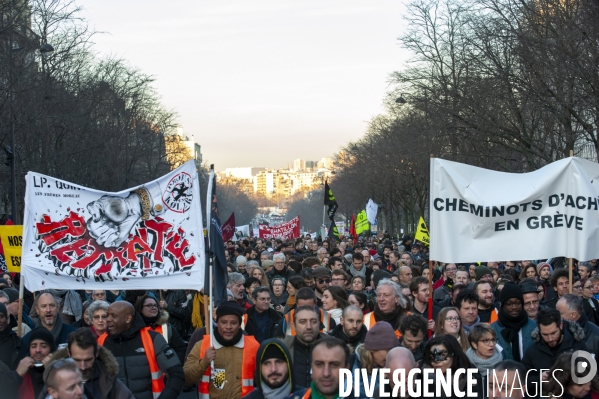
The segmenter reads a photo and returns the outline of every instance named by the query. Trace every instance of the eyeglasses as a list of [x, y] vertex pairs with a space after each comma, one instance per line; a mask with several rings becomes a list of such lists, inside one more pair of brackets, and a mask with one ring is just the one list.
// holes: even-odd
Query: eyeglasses
[[282, 287], [285, 285], [281, 284], [273, 284], [273, 287]]
[[582, 290], [582, 285], [578, 284], [579, 285], [573, 285], [573, 287], [571, 288], [578, 290]]
[[103, 320], [108, 318], [108, 316], [106, 315], [94, 315], [92, 318], [95, 320]]
[[143, 305], [144, 308], [155, 309], [157, 308], [157, 305], [155, 304], [146, 304], [148, 305]]
[[478, 341], [481, 342], [486, 345], [495, 345], [497, 341], [495, 338], [490, 338], [492, 339], [482, 339]]
[[540, 302], [541, 301], [537, 300], [535, 301], [525, 302], [524, 305], [524, 307], [529, 307], [538, 306]]
[[460, 320], [460, 318], [458, 317], [448, 317], [444, 320], [451, 322], [459, 322]]
[[343, 282], [346, 280], [343, 278], [333, 278], [332, 281], [335, 282]]

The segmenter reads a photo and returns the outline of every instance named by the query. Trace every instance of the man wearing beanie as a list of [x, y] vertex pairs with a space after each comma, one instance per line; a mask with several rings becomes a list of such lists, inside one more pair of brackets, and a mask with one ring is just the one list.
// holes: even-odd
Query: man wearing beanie
[[236, 258], [236, 266], [238, 270], [238, 272], [244, 276], [245, 278], [249, 277], [246, 270], [247, 258], [241, 255]]
[[513, 360], [521, 362], [526, 348], [534, 344], [531, 334], [536, 327], [536, 323], [528, 317], [527, 313], [524, 309], [524, 301], [522, 292], [519, 286], [511, 282], [507, 282], [504, 286], [501, 292], [500, 297], [501, 306], [499, 311], [498, 320], [490, 326], [497, 332], [497, 342], [503, 349], [502, 353], [504, 360]]
[[[353, 370], [367, 367], [368, 374], [372, 374], [373, 368], [384, 368], [387, 354], [393, 348], [399, 346], [399, 342], [394, 330], [389, 323], [383, 322], [378, 322], [372, 326], [366, 335], [364, 343], [356, 348], [356, 358], [354, 364], [350, 366]], [[360, 378], [360, 388], [359, 397], [366, 397], [363, 380]], [[369, 367], [363, 362], [366, 357], [372, 358], [373, 364]], [[375, 382], [374, 390], [378, 392], [378, 378]]]
[[[51, 332], [43, 327], [37, 327], [30, 332], [29, 344], [27, 350], [27, 355], [19, 363], [15, 371], [9, 372], [13, 374], [9, 378], [13, 381], [18, 382], [18, 397], [21, 399], [35, 399], [39, 397], [44, 387], [43, 375], [44, 369], [44, 361], [48, 359], [50, 354], [56, 350], [56, 346], [54, 338]], [[15, 393], [12, 391], [9, 396]]]
[[254, 381], [255, 389], [243, 398], [250, 399], [273, 399], [284, 398], [297, 389], [293, 375], [293, 367], [291, 357], [289, 352], [285, 345], [278, 339], [270, 339], [263, 341], [256, 355], [256, 364], [257, 364]]
[[197, 382], [199, 398], [208, 397], [212, 399], [238, 399], [253, 391], [256, 368], [256, 354], [260, 345], [252, 336], [243, 335], [241, 325], [244, 309], [235, 301], [228, 301], [220, 304], [216, 310], [216, 327], [213, 331], [213, 343], [208, 335], [194, 345], [188, 356], [184, 366], [185, 378], [185, 386], [191, 386]]
[[555, 294], [552, 288], [550, 282], [550, 278], [553, 272], [553, 268], [546, 262], [540, 262], [537, 266], [537, 272], [538, 276], [535, 278], [543, 285], [544, 291], [544, 298], [542, 299], [553, 298]]

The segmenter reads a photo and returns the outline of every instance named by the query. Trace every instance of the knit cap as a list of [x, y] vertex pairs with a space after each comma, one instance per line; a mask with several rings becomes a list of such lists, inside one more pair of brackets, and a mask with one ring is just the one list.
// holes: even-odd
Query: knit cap
[[370, 328], [367, 333], [364, 342], [365, 349], [373, 351], [380, 350], [389, 350], [400, 345], [393, 329], [389, 323], [384, 321], [380, 321]]
[[4, 314], [6, 318], [8, 318], [8, 314], [6, 306], [4, 304], [0, 303], [0, 313]]
[[537, 273], [540, 275], [542, 269], [546, 267], [547, 267], [550, 269], [550, 273], [554, 272], [551, 266], [551, 265], [546, 262], [540, 262], [537, 266]]
[[534, 282], [530, 281], [522, 281], [524, 282], [520, 283], [520, 287], [522, 294], [530, 293], [534, 293], [538, 295], [537, 286]]
[[281, 349], [279, 345], [275, 343], [270, 343], [266, 348], [262, 356], [261, 362], [265, 362], [267, 360], [272, 359], [276, 359], [284, 361], [287, 361], [286, 357], [284, 353]]
[[4, 288], [3, 291], [8, 295], [9, 299], [9, 304], [14, 302], [18, 301], [19, 297], [19, 293], [16, 289], [12, 288]]
[[504, 285], [504, 286], [500, 294], [500, 301], [502, 306], [509, 300], [515, 298], [520, 300], [522, 304], [524, 303], [523, 296], [521, 289], [515, 283], [509, 282]]
[[56, 346], [54, 338], [52, 334], [49, 330], [44, 327], [37, 327], [31, 331], [29, 341], [31, 344], [35, 340], [41, 340], [47, 343], [50, 347], [52, 352], [56, 351]]
[[247, 258], [241, 255], [236, 258], [236, 265], [244, 264], [244, 266], [247, 262]]
[[233, 315], [239, 317], [240, 324], [244, 313], [244, 309], [235, 301], [227, 301], [220, 304], [216, 310], [217, 322], [222, 316], [229, 315]]
[[480, 280], [483, 276], [488, 274], [492, 274], [492, 270], [485, 266], [477, 266], [475, 272], [476, 280]]

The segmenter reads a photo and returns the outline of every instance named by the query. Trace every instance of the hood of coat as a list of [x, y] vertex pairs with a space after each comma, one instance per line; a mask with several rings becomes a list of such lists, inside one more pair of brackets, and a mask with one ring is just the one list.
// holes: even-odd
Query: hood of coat
[[168, 323], [169, 319], [169, 315], [167, 311], [163, 310], [159, 313], [159, 314], [158, 318], [154, 324], [156, 325], [160, 325]]
[[[578, 323], [565, 320], [562, 319], [563, 325], [563, 331], [565, 335], [566, 329], [575, 341], [580, 341], [584, 340], [585, 334], [583, 329]], [[531, 332], [532, 339], [536, 342], [540, 342], [541, 338], [541, 334], [540, 334], [538, 326]]]
[[[110, 351], [103, 347], [99, 347], [99, 352], [96, 361], [100, 361], [102, 365], [99, 365], [99, 367], [103, 368], [107, 375], [112, 378], [117, 376], [119, 367], [116, 360]], [[63, 359], [71, 357], [67, 348], [62, 348], [53, 353], [50, 362]]]
[[284, 353], [286, 360], [289, 372], [289, 377], [291, 389], [290, 392], [295, 392], [296, 388], [295, 382], [293, 378], [293, 367], [290, 353], [286, 345], [280, 340], [275, 338], [271, 338], [263, 341], [258, 350], [256, 357], [256, 362], [255, 381], [258, 381], [257, 387], [262, 387], [262, 377], [261, 370], [262, 358], [265, 351], [270, 345], [275, 345]]

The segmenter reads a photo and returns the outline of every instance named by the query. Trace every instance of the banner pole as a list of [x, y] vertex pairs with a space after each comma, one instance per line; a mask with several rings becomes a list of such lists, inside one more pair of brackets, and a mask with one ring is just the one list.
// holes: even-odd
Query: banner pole
[[20, 274], [19, 295], [18, 316], [17, 336], [22, 337], [22, 323], [23, 319], [22, 314], [23, 309], [24, 287], [24, 279], [22, 273]]
[[[428, 306], [429, 320], [432, 320], [433, 314], [433, 263], [434, 263], [432, 259], [430, 259], [430, 251], [432, 247], [432, 243], [431, 236], [430, 231], [431, 233], [431, 215], [430, 217], [431, 210], [429, 205], [429, 223], [428, 227], [429, 231], [429, 301]], [[432, 181], [432, 166], [431, 168], [431, 173], [429, 177], [429, 202], [430, 200]], [[432, 335], [433, 331], [428, 329], [428, 338], [430, 339]], [[433, 154], [430, 154], [431, 163], [434, 157]]]
[[213, 294], [213, 261], [214, 257], [210, 255], [209, 270], [209, 283], [210, 291], [208, 297], [209, 306], [208, 311], [209, 318], [206, 324], [206, 334], [209, 334], [210, 340], [210, 347], [214, 346], [213, 345], [212, 323], [213, 317], [213, 306], [212, 302]]
[[572, 294], [573, 288], [573, 258], [569, 258], [569, 294]]

